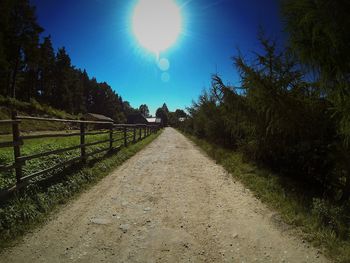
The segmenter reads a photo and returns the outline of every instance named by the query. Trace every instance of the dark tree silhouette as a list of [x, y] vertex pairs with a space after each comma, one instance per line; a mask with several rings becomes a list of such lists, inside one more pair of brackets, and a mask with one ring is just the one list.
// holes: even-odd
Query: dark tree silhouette
[[167, 113], [164, 109], [164, 105], [165, 105], [164, 103], [163, 107], [157, 109], [156, 113], [156, 117], [161, 118], [162, 122], [163, 127], [164, 126], [168, 126], [169, 122], [168, 124], [168, 111]]
[[90, 78], [85, 70], [76, 69], [72, 64], [69, 56], [64, 48], [59, 48], [56, 54], [52, 46], [51, 37], [44, 37], [42, 43], [39, 42], [40, 35], [43, 30], [36, 21], [35, 10], [30, 4], [28, 0], [2, 0], [0, 6], [0, 95], [7, 97], [11, 96], [23, 101], [36, 100], [67, 112], [76, 114], [81, 113], [91, 112], [103, 114], [113, 118], [117, 121], [121, 122], [126, 120], [126, 114], [136, 111], [117, 94], [112, 89], [107, 83], [98, 83], [94, 78]]
[[19, 75], [28, 71], [35, 70], [35, 65], [37, 61], [36, 51], [39, 41], [39, 34], [44, 30], [36, 23], [35, 10], [27, 0], [5, 0], [1, 2], [0, 9], [1, 14], [0, 23], [1, 32], [0, 35], [0, 55], [2, 52], [2, 64], [5, 70], [1, 77], [1, 84], [8, 88], [3, 92], [16, 98], [16, 91], [18, 84]]
[[149, 117], [149, 109], [147, 105], [146, 104], [142, 104], [141, 106], [140, 104], [139, 110], [141, 114], [145, 117]]

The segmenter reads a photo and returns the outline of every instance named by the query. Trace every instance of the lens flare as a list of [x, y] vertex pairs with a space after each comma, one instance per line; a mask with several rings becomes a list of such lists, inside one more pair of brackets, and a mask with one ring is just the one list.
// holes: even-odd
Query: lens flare
[[169, 70], [170, 66], [170, 64], [169, 60], [165, 58], [161, 58], [158, 62], [158, 66], [160, 70], [165, 71]]
[[172, 46], [176, 41], [182, 30], [182, 19], [180, 9], [174, 1], [175, 0], [139, 0], [133, 12], [132, 23], [133, 32], [140, 45], [152, 52], [158, 54]]

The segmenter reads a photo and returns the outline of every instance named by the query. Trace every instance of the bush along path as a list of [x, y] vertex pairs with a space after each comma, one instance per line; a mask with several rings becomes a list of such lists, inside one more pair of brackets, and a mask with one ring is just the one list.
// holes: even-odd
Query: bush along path
[[[14, 197], [0, 203], [0, 249], [10, 246], [23, 234], [48, 220], [48, 215], [61, 205], [66, 203], [84, 190], [89, 188], [98, 181], [139, 151], [154, 140], [160, 133], [156, 134], [152, 134], [144, 139], [134, 144], [129, 144], [128, 147], [123, 147], [119, 150], [106, 155], [102, 154], [95, 159], [91, 160], [84, 166], [76, 165], [64, 170], [55, 176], [29, 186]], [[0, 256], [0, 263], [2, 261]]]
[[166, 128], [161, 135], [146, 148], [130, 159], [90, 189], [64, 207], [41, 228], [25, 236], [23, 242], [14, 247], [4, 250], [0, 257], [5, 262], [170, 262], [327, 262], [326, 258], [318, 251], [301, 240], [296, 233], [281, 221], [276, 213], [267, 208], [244, 187], [220, 166], [206, 156], [190, 141], [174, 129]]

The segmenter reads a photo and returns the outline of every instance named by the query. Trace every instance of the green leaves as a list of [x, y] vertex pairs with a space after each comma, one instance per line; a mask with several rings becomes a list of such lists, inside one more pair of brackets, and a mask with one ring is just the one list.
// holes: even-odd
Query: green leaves
[[290, 0], [284, 2], [283, 8], [286, 21], [286, 28], [289, 34], [290, 45], [293, 51], [303, 63], [305, 63], [318, 71], [317, 79], [328, 100], [335, 106], [331, 108], [337, 117], [339, 135], [341, 135], [346, 145], [347, 145], [350, 139], [350, 110], [347, 102], [350, 100], [350, 81], [349, 77], [350, 71], [350, 51], [349, 47], [350, 39], [350, 35], [347, 30], [350, 26], [350, 2], [345, 0], [334, 1], [322, 0], [317, 1], [311, 0]]

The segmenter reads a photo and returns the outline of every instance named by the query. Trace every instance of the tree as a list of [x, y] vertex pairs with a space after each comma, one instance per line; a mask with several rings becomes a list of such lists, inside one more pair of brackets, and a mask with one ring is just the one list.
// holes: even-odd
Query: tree
[[307, 65], [317, 73], [317, 80], [326, 100], [330, 102], [328, 110], [332, 112], [338, 128], [338, 132], [343, 140], [343, 145], [338, 145], [337, 161], [343, 161], [338, 170], [339, 177], [343, 177], [347, 178], [344, 187], [342, 201], [347, 201], [350, 197], [350, 167], [349, 162], [350, 156], [349, 152], [350, 144], [350, 51], [349, 47], [350, 37], [348, 30], [350, 26], [350, 1], [346, 0], [331, 1], [325, 0], [285, 0], [283, 5], [284, 15], [286, 19], [286, 28], [290, 37], [290, 44], [293, 51], [300, 60]]
[[123, 112], [124, 112], [126, 116], [134, 113], [138, 111], [136, 110], [132, 107], [128, 101], [124, 101], [123, 104]]
[[139, 110], [142, 115], [147, 118], [148, 116], [149, 118], [149, 109], [147, 105], [146, 104], [142, 104], [141, 106], [140, 104]]
[[175, 127], [179, 127], [180, 123], [180, 118], [186, 118], [187, 116], [187, 115], [184, 110], [178, 109], [174, 112], [169, 112], [168, 115], [168, 122], [170, 126]]
[[53, 105], [57, 108], [65, 110], [73, 114], [73, 100], [72, 95], [74, 91], [70, 89], [73, 87], [71, 82], [73, 77], [73, 72], [71, 64], [71, 60], [64, 47], [63, 47], [58, 50], [56, 57], [55, 74], [55, 88], [53, 91], [53, 95], [51, 105]]
[[176, 117], [179, 118], [186, 118], [187, 116], [186, 112], [184, 110], [180, 109], [176, 109], [175, 114]]
[[4, 0], [1, 4], [1, 20], [0, 24], [1, 28], [1, 32], [2, 49], [5, 54], [7, 63], [7, 74], [5, 82], [12, 97], [16, 97], [16, 87], [19, 73], [27, 67], [31, 68], [34, 64], [29, 64], [34, 61], [39, 41], [39, 34], [44, 30], [36, 23], [35, 10], [30, 4], [28, 0]]
[[40, 33], [44, 30], [36, 23], [35, 10], [29, 3], [29, 0], [1, 0], [0, 6], [0, 95], [5, 96], [11, 96], [24, 101], [29, 101], [33, 99], [70, 113], [77, 114], [91, 112], [99, 113], [110, 117], [119, 122], [126, 121], [125, 115], [135, 111], [128, 102], [124, 101], [107, 83], [98, 83], [95, 78], [90, 79], [87, 72], [76, 68], [72, 65], [71, 60], [65, 49], [60, 47], [55, 54], [50, 36], [44, 38], [40, 44]]
[[163, 127], [164, 126], [168, 126], [168, 114], [164, 109], [163, 107], [159, 108], [158, 108], [156, 112], [156, 116], [157, 118], [161, 118], [162, 122]]
[[40, 57], [39, 61], [38, 82], [38, 96], [40, 102], [46, 103], [51, 103], [54, 99], [53, 95], [55, 87], [55, 69], [56, 59], [54, 50], [52, 46], [51, 37], [49, 36], [44, 38], [43, 43], [40, 44]]
[[72, 107], [72, 112], [75, 114], [86, 112], [86, 107], [84, 95], [85, 94], [84, 87], [84, 83], [82, 82], [80, 77], [82, 73], [80, 70], [73, 70], [71, 76], [71, 78], [69, 82], [69, 88], [71, 91], [71, 101], [73, 102]]
[[318, 80], [323, 91], [328, 94], [328, 99], [334, 104], [332, 108], [334, 112], [339, 118], [339, 131], [344, 137], [346, 144], [350, 142], [350, 81], [349, 77], [350, 71], [350, 51], [349, 47], [350, 39], [350, 35], [347, 30], [350, 26], [350, 2], [346, 0], [331, 1], [325, 0], [316, 1], [312, 0], [290, 0], [284, 2], [284, 14], [287, 21], [286, 28], [289, 33], [291, 46], [295, 54], [305, 63], [318, 72]]
[[167, 114], [169, 113], [169, 110], [165, 102], [162, 107], [163, 111]]

